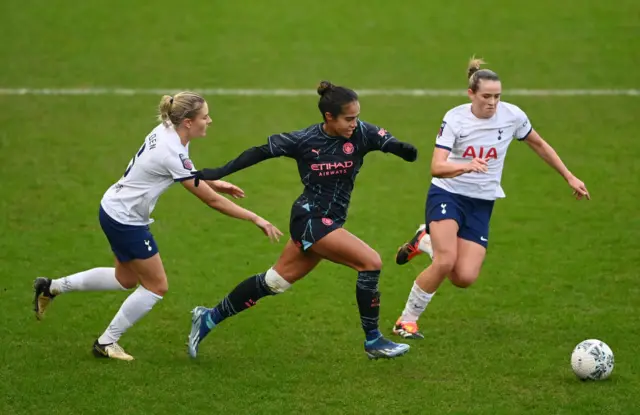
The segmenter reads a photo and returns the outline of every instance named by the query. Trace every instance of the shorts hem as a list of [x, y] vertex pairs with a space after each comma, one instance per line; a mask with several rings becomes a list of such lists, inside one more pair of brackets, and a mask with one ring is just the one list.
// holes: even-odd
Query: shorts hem
[[313, 235], [313, 241], [309, 241], [305, 239], [302, 234], [299, 238], [290, 233], [290, 238], [303, 252], [307, 252], [312, 246], [316, 244], [329, 234], [339, 229], [343, 228], [342, 224], [337, 226], [332, 226], [324, 232], [317, 236]]
[[431, 222], [438, 222], [446, 220], [452, 220], [456, 222], [458, 226], [459, 230], [460, 228], [461, 230], [462, 226], [459, 219], [450, 217], [444, 217], [446, 218], [434, 219], [426, 219], [425, 224], [426, 222], [427, 228]]
[[472, 237], [467, 235], [461, 235], [457, 234], [458, 238], [477, 244], [481, 246], [487, 250], [488, 248], [488, 241], [486, 242], [480, 242], [476, 239], [472, 239]]
[[159, 254], [159, 251], [156, 251], [147, 256], [135, 256], [126, 255], [119, 253], [118, 253], [112, 249], [112, 251], [117, 260], [121, 263], [126, 263], [130, 262], [134, 260], [144, 260], [149, 259], [156, 255], [157, 254]]

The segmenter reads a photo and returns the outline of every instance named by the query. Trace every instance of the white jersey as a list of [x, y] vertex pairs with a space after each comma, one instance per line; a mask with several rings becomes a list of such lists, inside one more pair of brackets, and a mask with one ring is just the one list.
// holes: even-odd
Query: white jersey
[[153, 222], [150, 216], [160, 195], [168, 189], [174, 182], [185, 180], [194, 177], [191, 173], [194, 167], [189, 157], [188, 145], [183, 146], [173, 126], [167, 127], [161, 124], [152, 130], [137, 153], [133, 157], [121, 178], [107, 190], [102, 199], [101, 206], [108, 215], [118, 222], [128, 225], [147, 225]]
[[523, 140], [528, 136], [532, 129], [527, 116], [521, 109], [514, 105], [504, 102], [499, 102], [496, 113], [490, 119], [482, 119], [475, 117], [471, 111], [471, 104], [460, 105], [447, 112], [445, 116], [436, 139], [436, 147], [447, 149], [450, 153], [447, 160], [453, 163], [468, 163], [475, 157], [487, 159], [488, 163], [488, 173], [466, 173], [453, 178], [433, 178], [431, 183], [447, 191], [478, 199], [491, 200], [506, 197], [501, 185], [501, 179], [508, 148], [513, 139]]

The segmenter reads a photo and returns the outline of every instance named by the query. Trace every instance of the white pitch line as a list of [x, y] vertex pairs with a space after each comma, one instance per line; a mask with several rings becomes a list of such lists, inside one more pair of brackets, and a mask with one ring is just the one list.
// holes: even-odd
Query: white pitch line
[[[149, 89], [129, 88], [97, 88], [0, 88], [0, 95], [41, 95], [62, 96], [85, 95], [107, 95], [120, 96], [172, 94], [181, 90], [174, 88], [153, 88]], [[512, 89], [503, 91], [503, 96], [535, 96], [540, 97], [563, 96], [640, 96], [640, 89]], [[208, 96], [253, 96], [262, 97], [285, 96], [311, 96], [316, 95], [316, 91], [311, 89], [238, 89], [216, 88], [194, 88], [189, 90]], [[438, 97], [449, 96], [454, 97], [467, 95], [466, 90], [462, 89], [361, 89], [355, 91], [362, 96], [397, 96], [420, 97], [425, 96]]]

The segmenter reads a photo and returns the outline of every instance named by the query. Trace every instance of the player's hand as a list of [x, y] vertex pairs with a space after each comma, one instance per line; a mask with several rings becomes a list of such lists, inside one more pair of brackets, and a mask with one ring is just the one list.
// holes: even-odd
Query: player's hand
[[223, 176], [218, 169], [208, 169], [206, 168], [201, 170], [191, 172], [195, 180], [194, 183], [195, 187], [198, 187], [201, 180], [210, 181], [218, 180], [223, 177]]
[[577, 200], [581, 200], [584, 196], [588, 200], [590, 200], [590, 195], [584, 183], [575, 176], [571, 176], [567, 181], [569, 185], [573, 190], [573, 194]]
[[475, 172], [478, 173], [486, 173], [488, 170], [488, 163], [486, 159], [476, 157], [469, 163], [465, 166], [465, 173]]
[[414, 162], [417, 158], [418, 151], [416, 147], [409, 143], [405, 142], [401, 142], [400, 150], [399, 151], [399, 155], [406, 161], [410, 162]]
[[242, 189], [237, 186], [225, 181], [220, 180], [216, 180], [211, 183], [214, 190], [220, 193], [228, 194], [237, 199], [240, 198], [244, 198], [245, 193]]
[[279, 241], [279, 238], [284, 234], [280, 230], [270, 223], [264, 219], [256, 215], [254, 222], [272, 242], [275, 241]]
[[406, 161], [411, 162], [416, 161], [418, 152], [416, 147], [409, 143], [396, 140], [390, 140], [386, 145], [382, 151], [390, 153], [402, 158]]

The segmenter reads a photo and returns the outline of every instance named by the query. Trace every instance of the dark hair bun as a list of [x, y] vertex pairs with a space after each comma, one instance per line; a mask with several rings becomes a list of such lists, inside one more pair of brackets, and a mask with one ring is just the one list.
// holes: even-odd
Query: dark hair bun
[[334, 86], [331, 82], [327, 81], [321, 81], [317, 89], [317, 93], [321, 96], [323, 95], [330, 90], [334, 88]]

